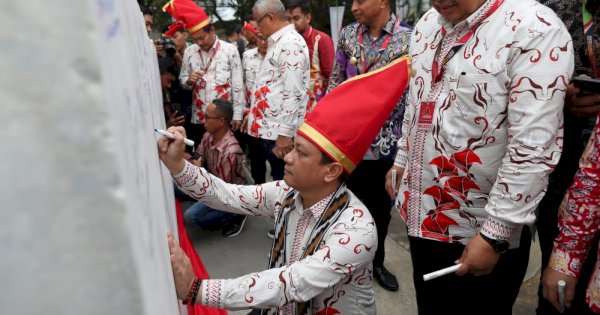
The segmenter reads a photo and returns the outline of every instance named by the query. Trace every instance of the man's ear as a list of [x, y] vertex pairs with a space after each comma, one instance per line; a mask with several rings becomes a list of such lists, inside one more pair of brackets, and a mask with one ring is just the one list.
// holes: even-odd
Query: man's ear
[[310, 24], [312, 18], [311, 13], [308, 13], [307, 16], [308, 23]]
[[330, 183], [338, 179], [343, 174], [344, 170], [342, 165], [338, 162], [332, 162], [326, 167], [328, 167], [325, 175], [324, 180], [326, 183]]

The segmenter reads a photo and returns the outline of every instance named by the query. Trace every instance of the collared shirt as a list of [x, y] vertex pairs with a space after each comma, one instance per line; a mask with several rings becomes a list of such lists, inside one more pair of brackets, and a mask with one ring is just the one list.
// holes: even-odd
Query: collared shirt
[[[411, 29], [392, 14], [389, 20], [381, 31], [381, 35], [376, 39], [371, 37], [368, 26], [354, 23], [343, 28], [340, 34], [333, 68], [329, 82], [328, 91], [330, 91], [346, 80], [358, 74], [365, 73], [361, 59], [361, 52], [364, 48], [365, 64], [369, 72], [383, 67], [392, 61], [408, 53]], [[405, 105], [405, 97], [402, 98], [376, 137], [363, 159], [370, 160], [393, 160], [396, 152], [396, 146], [401, 134], [401, 127]], [[386, 48], [381, 51], [390, 35], [390, 40]], [[360, 44], [361, 33], [364, 45]]]
[[[243, 110], [245, 103], [243, 80], [243, 73], [239, 53], [236, 46], [221, 40], [217, 38], [214, 45], [208, 52], [204, 51], [195, 43], [184, 50], [183, 62], [179, 78], [182, 85], [185, 88], [194, 90], [194, 103], [192, 107], [192, 117], [191, 122], [195, 124], [201, 124], [205, 123], [205, 115], [206, 107], [211, 103], [213, 99], [220, 98], [232, 101], [234, 105], [234, 120], [241, 120], [243, 117]], [[194, 87], [188, 86], [186, 82], [191, 72], [196, 71], [202, 71], [210, 64], [207, 71]], [[218, 48], [211, 63], [211, 56], [217, 48]]]
[[[262, 308], [280, 308], [281, 314], [288, 314], [286, 304], [292, 302], [312, 301], [313, 313], [342, 314], [354, 315], [365, 314], [375, 314], [375, 303], [372, 285], [372, 262], [377, 246], [377, 231], [372, 217], [365, 207], [349, 190], [350, 199], [348, 206], [326, 232], [319, 249], [313, 254], [303, 259], [297, 260], [309, 242], [310, 231], [315, 227], [328, 201], [329, 196], [309, 209], [305, 209], [299, 193], [294, 199], [296, 209], [290, 212], [286, 231], [291, 237], [286, 237], [286, 249], [285, 266], [245, 275], [235, 279], [221, 280], [204, 280], [202, 286], [202, 304], [227, 309]], [[200, 200], [212, 208], [239, 214], [274, 217], [280, 213], [281, 205], [287, 194], [293, 190], [282, 181], [275, 181], [256, 186], [229, 185], [188, 162], [182, 172], [173, 176], [178, 187], [191, 196]]]
[[271, 35], [268, 40], [268, 48], [264, 59], [261, 65], [251, 97], [251, 108], [248, 117], [248, 134], [254, 137], [269, 140], [276, 140], [279, 135], [290, 137], [295, 136], [297, 129], [304, 119], [308, 102], [308, 90], [310, 82], [309, 73], [309, 62], [308, 49], [303, 38], [294, 30], [294, 26], [289, 24]]
[[326, 94], [328, 82], [332, 71], [335, 50], [334, 49], [333, 42], [330, 36], [320, 31], [313, 28], [309, 25], [302, 35], [308, 46], [310, 62], [310, 89], [309, 87], [310, 99], [307, 108], [307, 112], [310, 112], [314, 105]]
[[[562, 23], [550, 9], [532, 0], [506, 0], [493, 12], [497, 0], [488, 0], [466, 20], [455, 25], [443, 20], [434, 9], [428, 11], [415, 27], [410, 48], [415, 75], [410, 83], [409, 99], [403, 124], [403, 133], [395, 164], [405, 169], [396, 205], [408, 226], [409, 235], [441, 241], [467, 243], [478, 231], [491, 238], [510, 241], [511, 248], [518, 247], [522, 226], [535, 222], [535, 210], [545, 191], [550, 173], [560, 158], [563, 120], [562, 111], [566, 87], [573, 71], [573, 53], [570, 36]], [[446, 62], [441, 57], [440, 80], [434, 84], [431, 71], [436, 52], [453, 51], [457, 52]], [[454, 45], [476, 24], [480, 25], [462, 47]]]
[[208, 171], [228, 183], [237, 184], [244, 184], [242, 167], [243, 163], [243, 151], [230, 129], [219, 142], [215, 143], [213, 135], [207, 131], [204, 135], [198, 148], [198, 153], [202, 156]]
[[246, 110], [250, 111], [251, 92], [253, 89], [260, 67], [261, 63], [264, 58], [258, 51], [258, 48], [253, 48], [244, 52], [242, 61], [243, 63], [245, 85], [246, 95]]
[[[560, 232], [554, 243], [554, 248], [548, 265], [555, 270], [573, 277], [579, 278], [584, 262], [589, 251], [594, 249], [595, 241], [600, 232], [600, 115], [595, 127], [594, 133], [580, 161], [580, 166], [572, 185], [568, 191], [562, 204], [559, 217], [559, 228]], [[597, 247], [598, 254], [595, 269], [590, 280], [586, 295], [586, 299], [592, 311], [600, 313], [600, 243]]]

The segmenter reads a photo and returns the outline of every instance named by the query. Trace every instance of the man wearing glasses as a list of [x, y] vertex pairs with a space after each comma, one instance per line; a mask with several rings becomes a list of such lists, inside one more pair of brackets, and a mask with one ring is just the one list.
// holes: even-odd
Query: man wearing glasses
[[[207, 108], [205, 117], [206, 121], [205, 125], [206, 131], [197, 150], [197, 154], [190, 161], [195, 165], [204, 167], [212, 174], [228, 183], [235, 184], [244, 184], [242, 169], [243, 160], [241, 147], [229, 127], [233, 117], [233, 104], [229, 101], [221, 99], [214, 99]], [[246, 216], [215, 210], [201, 202], [197, 202], [185, 211], [184, 217], [186, 222], [195, 224], [201, 228], [209, 230], [216, 230], [221, 229], [223, 236], [232, 237], [240, 233], [246, 220]]]
[[[283, 157], [293, 149], [293, 139], [299, 126], [303, 122], [308, 101], [309, 75], [309, 61], [307, 45], [302, 37], [287, 20], [285, 8], [280, 0], [258, 0], [253, 8], [253, 15], [257, 22], [257, 30], [260, 36], [265, 37], [268, 43], [268, 48], [255, 81], [251, 95], [251, 106], [247, 119], [247, 131], [250, 136], [251, 141], [255, 142], [252, 146], [259, 149], [259, 154], [253, 154], [252, 169], [253, 174], [264, 174], [266, 170], [264, 160], [268, 160], [271, 166], [271, 173], [274, 180], [279, 180], [283, 178]], [[255, 180], [257, 184], [261, 184], [261, 179]]]

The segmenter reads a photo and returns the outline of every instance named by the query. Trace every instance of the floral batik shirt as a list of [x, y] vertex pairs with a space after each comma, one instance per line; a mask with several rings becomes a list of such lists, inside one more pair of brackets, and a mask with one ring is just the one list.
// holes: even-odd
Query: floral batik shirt
[[[349, 201], [345, 209], [325, 233], [316, 252], [304, 258], [300, 258], [310, 241], [310, 236], [333, 195], [328, 196], [306, 210], [299, 194], [295, 195], [286, 225], [282, 227], [285, 238], [285, 253], [283, 266], [249, 274], [233, 279], [209, 279], [202, 282], [202, 304], [232, 310], [254, 308], [277, 308], [279, 314], [296, 314], [294, 308], [297, 302], [311, 301], [313, 314], [375, 315], [375, 302], [372, 284], [372, 262], [377, 246], [377, 231], [372, 216], [363, 204], [344, 186], [338, 189], [349, 194]], [[228, 184], [204, 170], [186, 162], [184, 170], [173, 177], [178, 187], [190, 196], [199, 200], [212, 208], [233, 213], [274, 218], [282, 213], [282, 205], [287, 195], [294, 192], [284, 181], [276, 181], [254, 186], [248, 186]]]
[[565, 196], [559, 213], [559, 228], [560, 232], [555, 241], [555, 246], [548, 265], [555, 270], [573, 277], [579, 277], [586, 257], [590, 250], [597, 250], [598, 254], [595, 268], [589, 283], [585, 299], [593, 312], [600, 313], [600, 244], [597, 249], [592, 248], [600, 232], [600, 116], [595, 125], [594, 132], [580, 161], [580, 166], [572, 185]]
[[294, 137], [297, 129], [303, 121], [309, 99], [308, 91], [310, 82], [309, 71], [310, 66], [307, 46], [302, 36], [294, 30], [294, 26], [289, 24], [268, 37], [268, 49], [259, 70], [251, 97], [251, 107], [248, 116], [248, 134], [254, 137], [269, 140], [276, 140], [279, 135], [287, 137]]
[[[236, 46], [221, 40], [217, 38], [212, 48], [207, 52], [203, 51], [197, 44], [190, 45], [184, 52], [182, 68], [179, 77], [182, 87], [193, 90], [192, 118], [191, 122], [195, 124], [201, 124], [205, 123], [205, 112], [207, 107], [214, 99], [219, 98], [231, 101], [234, 105], [234, 120], [242, 120], [245, 103], [243, 76], [243, 71], [238, 50]], [[186, 82], [189, 76], [194, 71], [200, 72], [205, 71], [205, 73], [195, 86], [188, 86]]]
[[467, 19], [454, 25], [446, 21], [432, 8], [424, 15], [414, 29], [410, 46], [414, 75], [410, 83], [409, 99], [403, 124], [403, 133], [395, 164], [405, 169], [396, 205], [407, 224], [410, 236], [465, 244], [479, 232], [493, 239], [509, 241], [511, 248], [518, 247], [522, 227], [535, 222], [535, 209], [545, 193], [549, 175], [559, 160], [562, 147], [563, 107], [565, 92], [573, 71], [573, 53], [570, 35], [553, 11], [533, 0], [488, 0]]
[[[330, 91], [346, 80], [356, 75], [376, 70], [387, 65], [394, 60], [408, 53], [411, 28], [392, 14], [389, 20], [381, 31], [381, 35], [377, 38], [371, 37], [368, 26], [354, 23], [343, 28], [340, 34], [335, 55], [334, 66], [329, 80], [328, 91]], [[403, 117], [406, 97], [402, 97], [398, 104], [376, 137], [364, 158], [368, 160], [393, 160], [396, 152], [396, 145], [401, 135], [401, 125]], [[362, 57], [364, 53], [364, 64]]]

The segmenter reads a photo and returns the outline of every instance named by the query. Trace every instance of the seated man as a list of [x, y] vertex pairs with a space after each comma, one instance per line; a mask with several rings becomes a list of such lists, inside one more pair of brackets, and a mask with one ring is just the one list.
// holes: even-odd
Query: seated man
[[375, 314], [375, 303], [372, 285], [372, 262], [377, 246], [377, 231], [370, 213], [355, 195], [346, 188], [345, 179], [356, 167], [403, 93], [408, 81], [409, 62], [404, 58], [381, 70], [348, 81], [326, 96], [300, 126], [292, 151], [285, 156], [284, 180], [253, 186], [245, 186], [228, 184], [183, 159], [185, 130], [179, 126], [168, 129], [176, 135], [175, 141], [164, 138], [158, 140], [159, 156], [173, 176], [178, 186], [187, 193], [214, 208], [234, 213], [272, 217], [275, 221], [275, 237], [267, 270], [228, 280], [202, 280], [195, 277], [189, 260], [170, 234], [169, 243], [177, 295], [184, 303], [201, 304], [227, 309], [272, 308], [262, 314]]
[[[229, 127], [233, 117], [233, 104], [229, 101], [221, 99], [215, 99], [207, 108], [205, 117], [206, 121], [205, 125], [206, 131], [197, 150], [197, 154], [189, 160], [196, 166], [204, 166], [209, 173], [228, 183], [235, 184], [243, 184], [244, 180], [242, 174], [243, 152], [238, 142]], [[203, 229], [221, 229], [224, 236], [230, 237], [238, 235], [241, 231], [245, 222], [246, 216], [215, 210], [201, 202], [197, 202], [185, 211], [184, 216], [186, 222], [194, 224]]]

